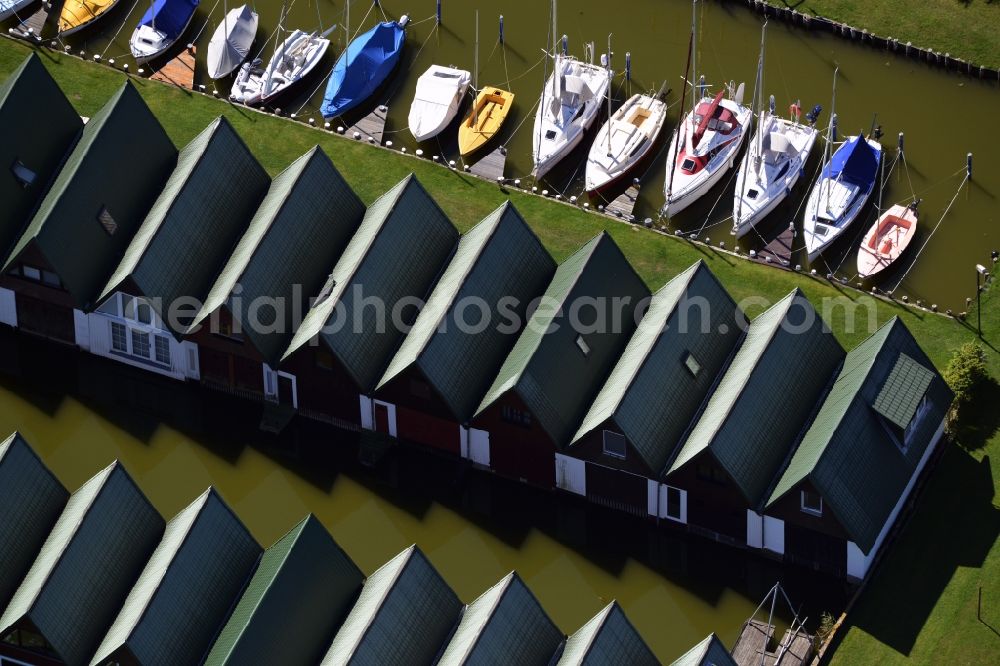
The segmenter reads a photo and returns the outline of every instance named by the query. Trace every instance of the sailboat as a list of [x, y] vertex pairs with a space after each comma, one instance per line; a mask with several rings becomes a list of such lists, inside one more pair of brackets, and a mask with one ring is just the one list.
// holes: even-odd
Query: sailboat
[[[711, 189], [734, 164], [748, 129], [752, 114], [751, 110], [743, 105], [744, 83], [735, 88], [730, 84], [713, 97], [703, 96], [704, 82], [699, 82], [694, 88], [692, 108], [675, 130], [668, 149], [664, 192], [665, 198], [664, 213], [669, 217], [674, 217]], [[697, 0], [693, 0], [691, 44], [692, 75], [696, 77], [697, 63], [695, 40], [696, 36]]]
[[609, 67], [610, 52], [602, 57], [602, 65], [593, 64], [594, 47], [588, 44], [589, 62], [583, 62], [560, 52], [556, 27], [556, 0], [552, 0], [553, 72], [543, 87], [535, 119], [533, 138], [533, 165], [532, 176], [538, 181], [582, 141], [584, 134], [594, 123], [614, 72]]
[[593, 192], [607, 186], [620, 179], [636, 166], [652, 149], [665, 123], [667, 107], [660, 97], [646, 94], [634, 94], [614, 114], [610, 114], [610, 100], [609, 105], [609, 119], [600, 129], [589, 153], [585, 174], [585, 188], [587, 192]]
[[904, 252], [915, 235], [918, 221], [917, 200], [908, 206], [894, 205], [881, 215], [868, 232], [858, 251], [857, 264], [859, 278], [869, 278], [887, 268]]
[[471, 73], [465, 70], [437, 65], [433, 65], [418, 78], [415, 95], [408, 114], [409, 129], [415, 140], [421, 142], [432, 138], [441, 132], [457, 115], [459, 107], [471, 81]]
[[[740, 239], [785, 199], [794, 187], [804, 171], [805, 165], [818, 135], [814, 123], [821, 109], [817, 108], [809, 114], [810, 125], [801, 124], [799, 103], [792, 104], [793, 116], [787, 120], [775, 114], [775, 100], [771, 95], [768, 110], [760, 110], [757, 130], [740, 165], [736, 180], [734, 196], [733, 233]], [[766, 21], [762, 29], [761, 48], [755, 94], [755, 106], [762, 107], [766, 26]]]
[[0, 0], [0, 22], [4, 21], [34, 2], [36, 0]]
[[64, 0], [57, 23], [58, 37], [65, 37], [85, 28], [104, 16], [117, 5], [118, 0]]
[[187, 29], [199, 4], [199, 0], [154, 0], [143, 15], [130, 38], [130, 50], [137, 63], [142, 64], [156, 58], [168, 50]]
[[478, 85], [479, 53], [478, 9], [476, 15], [476, 28], [474, 78], [473, 89], [477, 94], [469, 114], [460, 124], [458, 134], [458, 143], [461, 156], [465, 157], [483, 146], [496, 135], [513, 105], [514, 93], [495, 87], [488, 87], [480, 90]]
[[405, 37], [405, 28], [409, 21], [409, 16], [404, 14], [398, 21], [381, 22], [350, 42], [337, 61], [331, 73], [321, 107], [321, 112], [325, 119], [342, 115], [355, 107], [369, 97], [386, 79], [398, 63]]
[[[330, 42], [327, 36], [336, 28], [335, 24], [320, 34], [314, 31], [310, 33], [297, 29], [291, 32], [276, 49], [267, 67], [261, 70], [259, 60], [243, 64], [234, 82], [230, 97], [234, 101], [250, 105], [267, 103], [309, 74], [319, 63], [328, 49]], [[275, 40], [284, 32], [284, 21], [287, 15], [286, 7], [283, 7]]]
[[250, 9], [246, 4], [227, 12], [211, 38], [208, 48], [207, 61], [207, 68], [210, 79], [218, 79], [227, 75], [239, 67], [248, 54], [258, 27], [258, 14]]
[[874, 187], [882, 151], [880, 143], [861, 134], [849, 138], [830, 156], [835, 138], [833, 134], [837, 73], [835, 69], [833, 100], [823, 168], [807, 199], [803, 222], [803, 233], [809, 261], [814, 261], [856, 218], [867, 201]]

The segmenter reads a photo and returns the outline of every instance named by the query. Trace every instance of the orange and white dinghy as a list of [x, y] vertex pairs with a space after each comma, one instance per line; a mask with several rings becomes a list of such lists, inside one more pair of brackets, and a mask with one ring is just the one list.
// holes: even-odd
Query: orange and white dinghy
[[859, 277], [866, 278], [876, 275], [896, 260], [908, 246], [915, 234], [918, 222], [917, 203], [908, 206], [894, 205], [885, 212], [870, 229], [859, 249], [857, 263]]

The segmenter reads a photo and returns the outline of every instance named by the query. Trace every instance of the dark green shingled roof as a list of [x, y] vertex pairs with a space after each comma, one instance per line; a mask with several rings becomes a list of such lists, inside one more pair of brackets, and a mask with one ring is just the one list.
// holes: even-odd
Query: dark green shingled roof
[[[535, 310], [476, 412], [481, 413], [508, 391], [515, 390], [558, 447], [567, 444], [636, 327], [634, 310], [650, 293], [610, 236], [603, 231], [559, 266], [545, 293], [542, 305]], [[629, 298], [618, 327], [613, 321], [614, 298]], [[578, 329], [585, 330], [583, 338], [590, 350], [586, 356], [577, 345]], [[587, 303], [602, 303], [608, 317], [595, 317], [595, 308]], [[574, 327], [569, 316], [575, 303], [579, 320]]]
[[[462, 237], [454, 255], [412, 328], [393, 359], [379, 385], [383, 386], [415, 363], [460, 423], [467, 421], [516, 340], [516, 332], [505, 332], [498, 307], [505, 298], [517, 299], [514, 310], [522, 320], [529, 302], [543, 291], [555, 268], [555, 263], [512, 204], [506, 202]], [[474, 328], [484, 314], [474, 303], [480, 303], [489, 308], [488, 326]]]
[[[746, 320], [732, 299], [704, 263], [699, 261], [670, 281], [653, 296], [649, 308], [573, 439], [575, 443], [612, 417], [654, 475], [659, 475], [739, 340]], [[696, 376], [684, 363], [689, 352], [700, 367]]]
[[[245, 337], [254, 345], [268, 363], [274, 367], [292, 338], [295, 312], [306, 312], [309, 298], [319, 291], [330, 267], [338, 258], [364, 215], [364, 206], [321, 149], [315, 147], [276, 176], [246, 231], [216, 280], [201, 310], [191, 325], [206, 324], [210, 314], [223, 305], [241, 322]], [[256, 318], [264, 327], [249, 325], [251, 305], [258, 298], [274, 299], [282, 304], [283, 322], [275, 322], [275, 310], [269, 306], [256, 309]], [[240, 288], [237, 299], [232, 297], [237, 283]]]
[[399, 554], [372, 574], [366, 581], [357, 601], [337, 633], [322, 662], [324, 666], [350, 664], [354, 666], [406, 666], [431, 663], [457, 621], [462, 607], [455, 594], [415, 544]]
[[843, 350], [807, 299], [796, 289], [753, 321], [741, 345], [668, 472], [674, 473], [706, 450], [710, 451], [736, 484], [751, 508], [758, 508], [768, 497], [768, 491], [775, 480], [844, 355]]
[[438, 662], [438, 666], [457, 666], [465, 664], [517, 664], [521, 666], [544, 666], [550, 663], [564, 636], [552, 622], [534, 596], [516, 573], [512, 572], [484, 593], [464, 609], [460, 622]]
[[0, 444], [0, 545], [0, 615], [5, 609], [16, 589], [29, 570], [37, 554], [66, 503], [69, 494], [19, 433], [15, 432]]
[[[834, 384], [771, 496], [768, 505], [773, 505], [807, 479], [824, 498], [824, 509], [829, 509], [851, 538], [865, 553], [869, 552], [950, 405], [952, 394], [901, 321], [894, 318], [848, 354]], [[932, 403], [918, 426], [908, 448], [902, 451], [883, 424], [874, 406], [885, 392], [897, 388], [915, 396], [917, 404], [926, 393]], [[910, 386], [901, 387], [900, 371], [917, 380], [919, 391]]]
[[52, 646], [61, 660], [69, 664], [87, 664], [107, 628], [112, 622], [136, 577], [152, 551], [163, 529], [163, 520], [117, 461], [100, 472], [85, 483], [71, 496], [21, 584], [0, 620], [0, 636], [21, 619], [29, 620]]
[[[35, 53], [31, 53], [0, 87], [0, 126], [3, 130], [3, 139], [0, 145], [0, 192], [0, 252], [4, 258], [26, 223], [29, 216], [44, 194], [83, 126], [81, 119]], [[15, 177], [12, 167], [18, 162], [35, 174], [34, 181], [26, 187]]]
[[559, 659], [557, 666], [657, 666], [659, 662], [628, 619], [617, 601], [613, 601], [567, 639]]
[[179, 155], [176, 166], [101, 294], [99, 300], [103, 301], [129, 278], [147, 298], [161, 299], [160, 315], [170, 325], [166, 316], [171, 304], [183, 297], [193, 297], [203, 302], [216, 277], [268, 188], [269, 177], [226, 119], [220, 116], [189, 143]]
[[203, 659], [250, 575], [262, 550], [214, 489], [210, 488], [168, 522], [162, 537], [131, 590], [91, 662], [95, 666], [103, 664], [124, 649], [143, 666], [197, 664]]
[[[177, 152], [167, 135], [131, 83], [127, 82], [87, 123], [80, 138], [8, 259], [4, 271], [33, 240], [81, 309], [96, 305], [94, 301], [162, 189], [176, 161]], [[110, 213], [117, 230], [111, 236], [98, 218], [104, 208]]]
[[[319, 336], [337, 357], [363, 392], [373, 390], [404, 335], [392, 322], [392, 311], [398, 303], [426, 297], [456, 244], [458, 233], [443, 211], [411, 174], [372, 204], [367, 210], [364, 219], [328, 278], [320, 298], [312, 307], [294, 336], [283, 359]], [[384, 305], [385, 319], [379, 323], [378, 307], [362, 305], [362, 299], [379, 299]], [[332, 318], [336, 322], [335, 330], [324, 330]]]
[[894, 366], [882, 389], [873, 404], [873, 408], [891, 422], [901, 428], [906, 428], [916, 412], [921, 400], [934, 377], [935, 373], [911, 358], [904, 353], [900, 353]]
[[335, 630], [355, 599], [364, 579], [363, 574], [332, 538], [315, 517], [311, 514], [266, 550], [250, 582], [208, 656], [204, 666], [255, 664], [317, 664], [322, 657]]
[[712, 633], [669, 666], [737, 666], [735, 661], [717, 636]]

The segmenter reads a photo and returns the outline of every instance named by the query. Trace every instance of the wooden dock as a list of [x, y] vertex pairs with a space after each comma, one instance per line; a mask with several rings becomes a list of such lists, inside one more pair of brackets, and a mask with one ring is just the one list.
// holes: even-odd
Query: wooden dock
[[796, 238], [794, 229], [791, 225], [779, 234], [779, 236], [766, 245], [763, 249], [758, 251], [753, 260], [762, 263], [766, 263], [784, 268], [790, 268], [792, 258], [793, 244]]
[[167, 83], [188, 89], [194, 89], [195, 59], [196, 47], [192, 45], [184, 50], [174, 58], [166, 63], [151, 75], [151, 79]]
[[740, 636], [733, 648], [731, 655], [738, 666], [800, 666], [806, 663], [812, 653], [812, 637], [800, 629], [786, 631], [780, 643], [773, 645], [774, 627], [762, 621], [751, 619], [744, 626]]
[[357, 139], [378, 145], [382, 145], [388, 107], [384, 105], [380, 105], [373, 111], [362, 119], [356, 124], [348, 129], [347, 135], [355, 139], [355, 133], [358, 133]]
[[633, 184], [622, 194], [613, 201], [605, 206], [605, 213], [620, 218], [627, 220], [632, 220], [634, 208], [639, 195], [639, 185]]
[[33, 39], [39, 41], [42, 39], [43, 31], [48, 21], [49, 15], [53, 8], [51, 2], [43, 1], [39, 6], [37, 10], [29, 16], [19, 25], [12, 29], [12, 34], [23, 39]]
[[507, 150], [504, 146], [500, 146], [493, 151], [470, 166], [469, 171], [476, 176], [495, 182], [504, 175]]

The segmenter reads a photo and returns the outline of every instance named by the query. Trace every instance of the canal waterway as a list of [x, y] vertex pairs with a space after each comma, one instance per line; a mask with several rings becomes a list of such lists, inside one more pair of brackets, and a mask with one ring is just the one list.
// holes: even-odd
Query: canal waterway
[[668, 663], [713, 630], [730, 646], [768, 588], [779, 579], [814, 627], [821, 611], [839, 613], [849, 591], [845, 584], [796, 567], [782, 567], [755, 554], [674, 532], [621, 514], [587, 506], [582, 500], [530, 489], [421, 452], [398, 448], [379, 458], [374, 466], [360, 466], [356, 437], [307, 420], [295, 421], [278, 437], [259, 432], [260, 406], [0, 329], [0, 434], [19, 429], [66, 487], [73, 490], [113, 460], [120, 459], [158, 510], [169, 519], [209, 485], [215, 486], [261, 544], [270, 545], [308, 512], [313, 512], [367, 575], [409, 544], [418, 543], [463, 601], [469, 602], [511, 570], [518, 570], [562, 632], [572, 633], [609, 601], [616, 598], [659, 658]]
[[[819, 125], [828, 126], [834, 67], [840, 68], [836, 108], [841, 136], [881, 125], [888, 163], [894, 158], [898, 132], [904, 132], [908, 169], [900, 162], [888, 177], [882, 205], [922, 198], [919, 236], [907, 255], [875, 283], [883, 289], [961, 312], [966, 297], [974, 295], [974, 267], [1000, 246], [1000, 134], [991, 128], [1000, 106], [998, 84], [946, 72], [914, 59], [772, 20], [768, 28], [764, 92], [774, 96], [780, 113], [795, 99], [807, 110], [817, 103], [825, 107]], [[435, 0], [356, 0], [351, 7], [350, 32], [356, 35], [384, 17], [412, 16], [403, 57], [397, 71], [358, 113], [362, 115], [381, 102], [389, 105], [387, 137], [395, 146], [458, 159], [454, 124], [437, 139], [418, 147], [407, 130], [407, 115], [417, 76], [433, 63], [473, 69], [475, 44], [475, 13], [480, 12], [480, 85], [506, 85], [517, 97], [500, 139], [508, 148], [507, 176], [529, 179], [533, 111], [543, 82], [543, 48], [551, 43], [548, 3], [537, 0], [442, 0], [442, 24], [435, 24]], [[595, 42], [597, 54], [604, 53], [611, 32], [617, 104], [634, 92], [657, 90], [666, 81], [672, 106], [662, 142], [676, 126], [691, 23], [691, 4], [685, 0], [630, 0], [627, 5], [589, 0], [559, 3], [557, 33], [567, 35], [569, 52], [582, 58], [586, 42]], [[715, 91], [726, 81], [747, 82], [747, 100], [752, 94], [763, 18], [736, 1], [708, 0], [700, 3], [697, 48], [698, 69]], [[308, 80], [275, 104], [285, 113], [322, 121], [318, 112], [326, 76], [345, 44], [345, 6], [342, 0], [288, 0], [286, 28], [325, 29], [338, 22], [327, 57]], [[128, 63], [128, 37], [148, 4], [143, 0], [123, 0], [102, 22], [67, 39], [73, 50]], [[728, 219], [732, 212], [732, 181], [728, 178], [667, 226], [734, 247]], [[861, 236], [876, 216], [871, 207], [814, 266], [799, 251], [792, 262], [855, 281], [855, 255]], [[204, 73], [204, 56], [212, 33], [223, 16], [224, 0], [203, 0], [185, 40], [198, 44], [196, 81], [226, 94], [232, 80], [209, 81]], [[743, 251], [759, 247], [793, 222], [801, 229], [800, 203], [809, 189], [804, 178], [790, 197], [759, 227], [762, 237], [743, 239]], [[645, 166], [636, 216], [655, 218], [663, 202], [664, 163], [662, 151]], [[570, 195], [579, 195], [589, 138], [539, 186]], [[261, 23], [252, 52], [267, 60], [274, 49], [273, 35], [284, 0], [255, 0]], [[965, 187], [911, 271], [910, 264], [958, 190], [969, 151], [974, 153], [974, 180]], [[805, 172], [812, 178], [824, 150], [820, 141]], [[624, 80], [625, 52], [631, 53], [632, 79]], [[500, 13], [504, 16], [505, 42], [498, 42]], [[347, 125], [358, 119], [354, 116], [332, 122]]]

